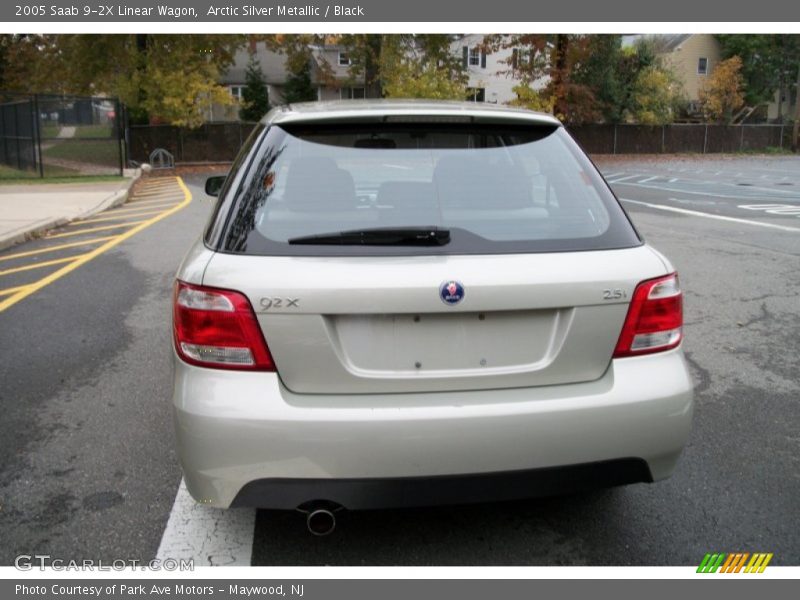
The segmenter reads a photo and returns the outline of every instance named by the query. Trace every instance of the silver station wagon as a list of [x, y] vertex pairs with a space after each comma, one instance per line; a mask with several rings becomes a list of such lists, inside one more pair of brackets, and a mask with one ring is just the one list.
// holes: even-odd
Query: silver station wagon
[[336, 510], [464, 503], [529, 497], [662, 479], [672, 474], [690, 431], [693, 404], [692, 385], [682, 351], [682, 296], [677, 274], [667, 259], [643, 241], [595, 167], [556, 119], [547, 115], [470, 103], [350, 101], [293, 105], [272, 110], [249, 137], [226, 178], [209, 178], [205, 191], [219, 197], [208, 228], [181, 265], [174, 290], [175, 414], [179, 454], [188, 490], [197, 501], [216, 507], [251, 506], [305, 511], [314, 534], [333, 529]]

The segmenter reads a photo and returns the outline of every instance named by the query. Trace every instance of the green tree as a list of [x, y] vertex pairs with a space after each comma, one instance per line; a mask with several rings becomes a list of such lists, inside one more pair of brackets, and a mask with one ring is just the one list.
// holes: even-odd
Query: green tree
[[524, 108], [540, 112], [553, 113], [554, 105], [554, 100], [553, 96], [544, 94], [540, 91], [534, 89], [528, 85], [524, 84], [519, 84], [511, 89], [518, 96], [507, 104], [512, 106]]
[[7, 48], [4, 85], [17, 90], [32, 93], [47, 93], [118, 96], [136, 114], [147, 115], [150, 121], [192, 126], [196, 126], [204, 122], [212, 103], [228, 104], [232, 101], [226, 89], [217, 83], [221, 72], [231, 64], [236, 50], [244, 41], [244, 36], [234, 35], [177, 34], [173, 35], [73, 35], [50, 34], [17, 36]]
[[336, 39], [336, 44], [344, 48], [351, 62], [348, 70], [351, 84], [363, 82], [366, 98], [379, 98], [383, 96], [383, 74], [381, 70], [381, 59], [384, 43], [384, 38], [390, 38], [396, 36], [386, 36], [379, 34], [343, 34]]
[[623, 53], [620, 35], [593, 35], [584, 37], [583, 46], [575, 51], [581, 54], [574, 60], [572, 81], [585, 86], [590, 89], [601, 113], [603, 121], [615, 123], [621, 121], [625, 107], [626, 87], [626, 82], [620, 67], [623, 61]]
[[310, 72], [311, 68], [311, 59], [307, 58], [305, 63], [301, 65], [298, 72], [290, 72], [285, 83], [283, 91], [284, 102], [288, 104], [302, 102], [313, 101], [317, 101], [317, 91], [311, 80]]
[[379, 67], [383, 92], [387, 97], [402, 98], [455, 99], [465, 100], [467, 93], [468, 76], [460, 57], [455, 57], [450, 50], [452, 38], [446, 35], [422, 35], [418, 36], [386, 36], [384, 40]]
[[744, 98], [747, 104], [754, 105], [773, 101], [776, 91], [780, 92], [778, 100], [778, 120], [784, 118], [784, 108], [782, 97], [787, 90], [794, 86], [795, 79], [800, 63], [800, 35], [780, 34], [728, 34], [715, 36], [720, 41], [723, 58], [740, 57], [742, 61], [742, 75], [744, 83]]
[[255, 54], [250, 56], [245, 76], [245, 86], [242, 92], [242, 105], [239, 112], [240, 119], [244, 121], [256, 122], [260, 120], [270, 109], [268, 89], [259, 61], [255, 58]]
[[639, 71], [636, 79], [632, 87], [628, 112], [634, 122], [647, 125], [660, 125], [672, 122], [677, 111], [683, 99], [678, 84], [668, 71], [653, 65]]

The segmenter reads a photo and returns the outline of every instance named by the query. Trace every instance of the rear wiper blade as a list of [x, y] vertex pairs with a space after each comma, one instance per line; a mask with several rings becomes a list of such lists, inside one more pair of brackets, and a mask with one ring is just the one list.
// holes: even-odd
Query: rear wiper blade
[[450, 240], [450, 230], [432, 226], [429, 227], [374, 228], [359, 230], [348, 230], [337, 232], [296, 237], [288, 240], [288, 244], [325, 245], [406, 245], [429, 246], [446, 245]]

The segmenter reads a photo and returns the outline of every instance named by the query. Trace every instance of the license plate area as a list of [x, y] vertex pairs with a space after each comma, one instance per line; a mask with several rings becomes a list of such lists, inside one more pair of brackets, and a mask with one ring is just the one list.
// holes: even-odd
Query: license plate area
[[467, 372], [493, 374], [512, 371], [540, 369], [549, 364], [557, 350], [566, 328], [565, 310], [556, 309], [522, 311], [438, 313], [417, 313], [382, 315], [336, 315], [328, 318], [339, 352], [349, 370], [365, 374], [436, 376]]

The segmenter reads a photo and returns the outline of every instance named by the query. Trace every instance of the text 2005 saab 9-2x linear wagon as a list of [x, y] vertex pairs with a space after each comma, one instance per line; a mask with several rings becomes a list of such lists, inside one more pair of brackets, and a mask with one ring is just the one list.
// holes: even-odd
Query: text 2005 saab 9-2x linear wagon
[[206, 191], [220, 197], [204, 235], [189, 252], [178, 272], [174, 293], [175, 413], [179, 454], [189, 492], [197, 500], [216, 507], [243, 506], [309, 510], [316, 532], [333, 528], [332, 510], [458, 503], [527, 497], [667, 478], [672, 473], [690, 431], [693, 403], [692, 386], [682, 351], [682, 296], [677, 274], [666, 258], [643, 242], [598, 171], [555, 118], [533, 112], [465, 103], [354, 101], [295, 105], [272, 110], [249, 137], [226, 178], [209, 178]]

